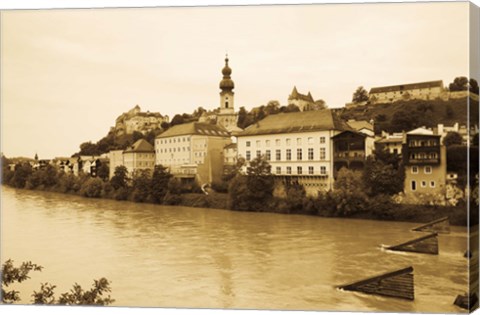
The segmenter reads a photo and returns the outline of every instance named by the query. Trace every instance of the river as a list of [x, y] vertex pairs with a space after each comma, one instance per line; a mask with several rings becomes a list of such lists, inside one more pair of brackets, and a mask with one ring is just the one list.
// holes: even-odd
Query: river
[[[439, 255], [388, 252], [381, 249], [380, 244], [392, 245], [423, 235], [409, 231], [416, 223], [323, 218], [308, 216], [237, 212], [223, 210], [164, 206], [86, 198], [47, 192], [18, 190], [2, 186], [1, 205], [1, 261], [11, 258], [17, 263], [29, 260], [45, 267], [44, 271], [32, 273], [31, 279], [13, 288], [20, 290], [23, 303], [30, 303], [32, 291], [39, 289], [41, 281], [57, 285], [57, 294], [68, 291], [75, 282], [89, 289], [95, 279], [105, 277], [110, 280], [115, 306], [140, 306], [210, 308], [316, 310], [422, 312], [463, 312], [452, 303], [457, 295], [466, 291], [468, 277], [466, 268], [467, 262], [463, 255], [467, 247], [466, 228], [452, 226], [452, 234], [439, 236]], [[335, 286], [412, 265], [415, 269], [415, 302], [337, 290]]]

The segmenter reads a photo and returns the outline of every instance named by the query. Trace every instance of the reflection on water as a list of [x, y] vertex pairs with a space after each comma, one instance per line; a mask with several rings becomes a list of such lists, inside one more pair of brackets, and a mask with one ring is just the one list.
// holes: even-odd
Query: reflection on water
[[[88, 288], [96, 278], [105, 277], [112, 281], [112, 296], [117, 306], [143, 306], [220, 308], [387, 311], [459, 312], [463, 311], [452, 304], [457, 294], [467, 291], [467, 262], [463, 255], [467, 245], [466, 229], [453, 226], [451, 235], [441, 235], [439, 239], [440, 256], [383, 251], [380, 246], [402, 242], [420, 235], [409, 230], [417, 224], [321, 218], [304, 216], [236, 212], [210, 209], [150, 205], [104, 200], [95, 200], [52, 193], [18, 190], [2, 187], [1, 262], [11, 257], [17, 263], [29, 260], [44, 266], [46, 270], [32, 275], [32, 279], [16, 287], [22, 292], [22, 300], [25, 304], [31, 300], [30, 293], [39, 288], [41, 282], [49, 282], [57, 285], [57, 293], [65, 292], [76, 282]], [[336, 290], [335, 286], [355, 281], [365, 277], [412, 265], [415, 270], [415, 302]]]

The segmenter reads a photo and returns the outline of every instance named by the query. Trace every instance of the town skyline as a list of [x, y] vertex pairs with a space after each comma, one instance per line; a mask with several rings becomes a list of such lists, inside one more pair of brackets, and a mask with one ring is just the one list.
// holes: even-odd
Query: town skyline
[[[72, 155], [80, 144], [87, 141], [95, 142], [107, 134], [117, 116], [138, 104], [146, 111], [159, 112], [172, 118], [175, 114], [190, 113], [200, 106], [211, 111], [219, 106], [218, 86], [225, 56], [228, 52], [235, 88], [235, 111], [243, 106], [248, 110], [277, 99], [283, 106], [294, 85], [301, 94], [311, 92], [315, 100], [324, 99], [330, 108], [344, 107], [358, 86], [373, 87], [443, 79], [445, 86], [458, 76], [468, 76], [468, 3], [407, 3], [401, 4], [308, 5], [244, 7], [116, 9], [66, 10], [2, 12], [2, 152], [8, 156], [32, 156], [36, 153], [43, 158]], [[444, 45], [442, 37], [427, 37], [434, 32], [452, 39], [450, 45]], [[386, 38], [370, 35], [378, 30], [378, 25], [383, 25]], [[199, 26], [192, 35], [191, 22]], [[442, 18], [447, 11], [450, 17], [448, 23]], [[381, 45], [381, 49], [374, 50], [375, 45]]]

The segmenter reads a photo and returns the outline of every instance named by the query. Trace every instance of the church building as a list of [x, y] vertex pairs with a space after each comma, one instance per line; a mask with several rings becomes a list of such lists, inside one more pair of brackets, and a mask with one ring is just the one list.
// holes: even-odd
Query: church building
[[225, 65], [222, 70], [223, 78], [220, 82], [219, 87], [221, 89], [220, 96], [220, 106], [219, 110], [217, 114], [217, 123], [226, 129], [230, 132], [238, 132], [243, 131], [237, 126], [238, 116], [234, 109], [234, 83], [231, 77], [232, 71], [228, 64], [229, 60], [227, 55], [225, 61]]

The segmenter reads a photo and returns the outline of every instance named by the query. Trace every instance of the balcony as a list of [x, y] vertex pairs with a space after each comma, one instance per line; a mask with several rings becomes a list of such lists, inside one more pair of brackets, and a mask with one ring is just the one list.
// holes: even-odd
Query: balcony
[[345, 151], [341, 152], [335, 152], [334, 155], [334, 159], [338, 161], [344, 160], [345, 161], [364, 161], [366, 157], [364, 151]]

